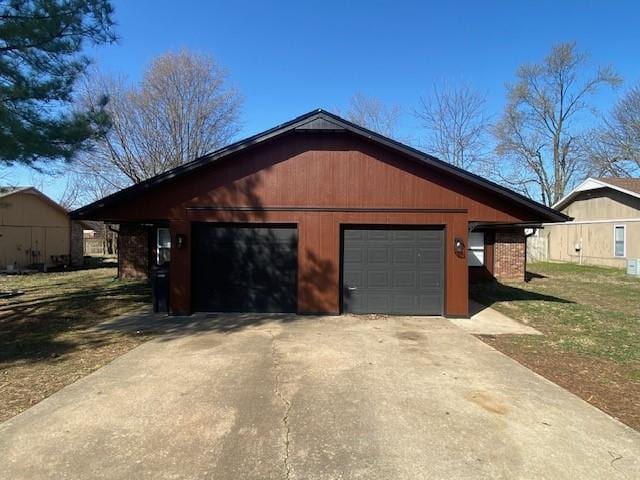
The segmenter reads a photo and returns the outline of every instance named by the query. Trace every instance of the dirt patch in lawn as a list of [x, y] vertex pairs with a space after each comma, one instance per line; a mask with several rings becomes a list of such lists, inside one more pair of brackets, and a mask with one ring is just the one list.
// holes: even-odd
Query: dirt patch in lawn
[[520, 283], [473, 285], [470, 292], [474, 299], [542, 332], [542, 336], [507, 335], [501, 336], [479, 336], [482, 340], [526, 366], [563, 387], [640, 432], [640, 280], [627, 276], [624, 271], [608, 268], [549, 263], [530, 264], [529, 281]]
[[21, 412], [67, 385], [88, 374], [145, 341], [149, 336], [133, 332], [111, 332], [91, 329], [96, 325], [106, 320], [143, 308], [149, 301], [149, 289], [146, 282], [116, 281], [116, 268], [99, 268], [83, 271], [0, 277], [0, 291], [20, 292], [5, 298], [0, 298], [0, 423]]
[[623, 367], [611, 361], [568, 352], [560, 352], [541, 346], [531, 349], [525, 347], [511, 336], [480, 336], [481, 339], [498, 350], [513, 358], [523, 365], [573, 393], [622, 422], [640, 431], [640, 384], [629, 380], [640, 371], [640, 364]]

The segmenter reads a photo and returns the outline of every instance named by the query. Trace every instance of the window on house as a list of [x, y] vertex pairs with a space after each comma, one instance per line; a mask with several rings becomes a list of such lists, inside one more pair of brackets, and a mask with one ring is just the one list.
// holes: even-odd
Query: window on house
[[484, 266], [484, 232], [470, 232], [468, 240], [469, 245], [468, 248], [468, 266]]
[[159, 266], [164, 264], [170, 261], [171, 237], [169, 228], [157, 228], [157, 241], [156, 248], [157, 256], [156, 261]]
[[614, 256], [619, 257], [626, 257], [625, 232], [625, 225], [615, 225], [614, 228]]

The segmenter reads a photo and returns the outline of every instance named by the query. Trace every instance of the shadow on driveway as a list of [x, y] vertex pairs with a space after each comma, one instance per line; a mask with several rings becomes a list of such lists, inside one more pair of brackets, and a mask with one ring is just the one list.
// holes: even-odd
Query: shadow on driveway
[[168, 340], [190, 335], [213, 332], [222, 333], [233, 333], [251, 327], [255, 327], [272, 323], [287, 323], [312, 321], [319, 317], [312, 315], [283, 314], [271, 313], [195, 313], [189, 316], [169, 316], [165, 314], [157, 314], [149, 312], [142, 312], [138, 314], [120, 317], [95, 326], [95, 330], [99, 332], [115, 332], [127, 334], [144, 333], [151, 333], [159, 336], [161, 340]]

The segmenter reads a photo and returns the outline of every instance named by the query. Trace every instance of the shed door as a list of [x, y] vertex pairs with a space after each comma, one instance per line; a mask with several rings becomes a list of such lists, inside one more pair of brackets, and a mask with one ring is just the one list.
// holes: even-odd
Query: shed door
[[295, 312], [297, 305], [297, 229], [291, 227], [239, 225], [194, 224], [192, 254], [192, 290], [193, 308], [197, 311], [251, 312]]
[[343, 308], [345, 312], [423, 315], [441, 315], [443, 311], [444, 285], [444, 230], [388, 229], [349, 229], [343, 231]]

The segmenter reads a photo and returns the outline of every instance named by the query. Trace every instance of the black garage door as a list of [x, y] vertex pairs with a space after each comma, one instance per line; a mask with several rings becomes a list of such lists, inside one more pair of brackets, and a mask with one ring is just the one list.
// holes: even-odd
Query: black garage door
[[350, 228], [343, 231], [343, 308], [345, 312], [427, 315], [441, 315], [443, 310], [444, 246], [444, 230], [388, 229], [358, 229]]
[[297, 229], [290, 227], [257, 227], [249, 225], [234, 225], [194, 224], [192, 254], [192, 297], [194, 311], [254, 312], [295, 312], [297, 301]]

